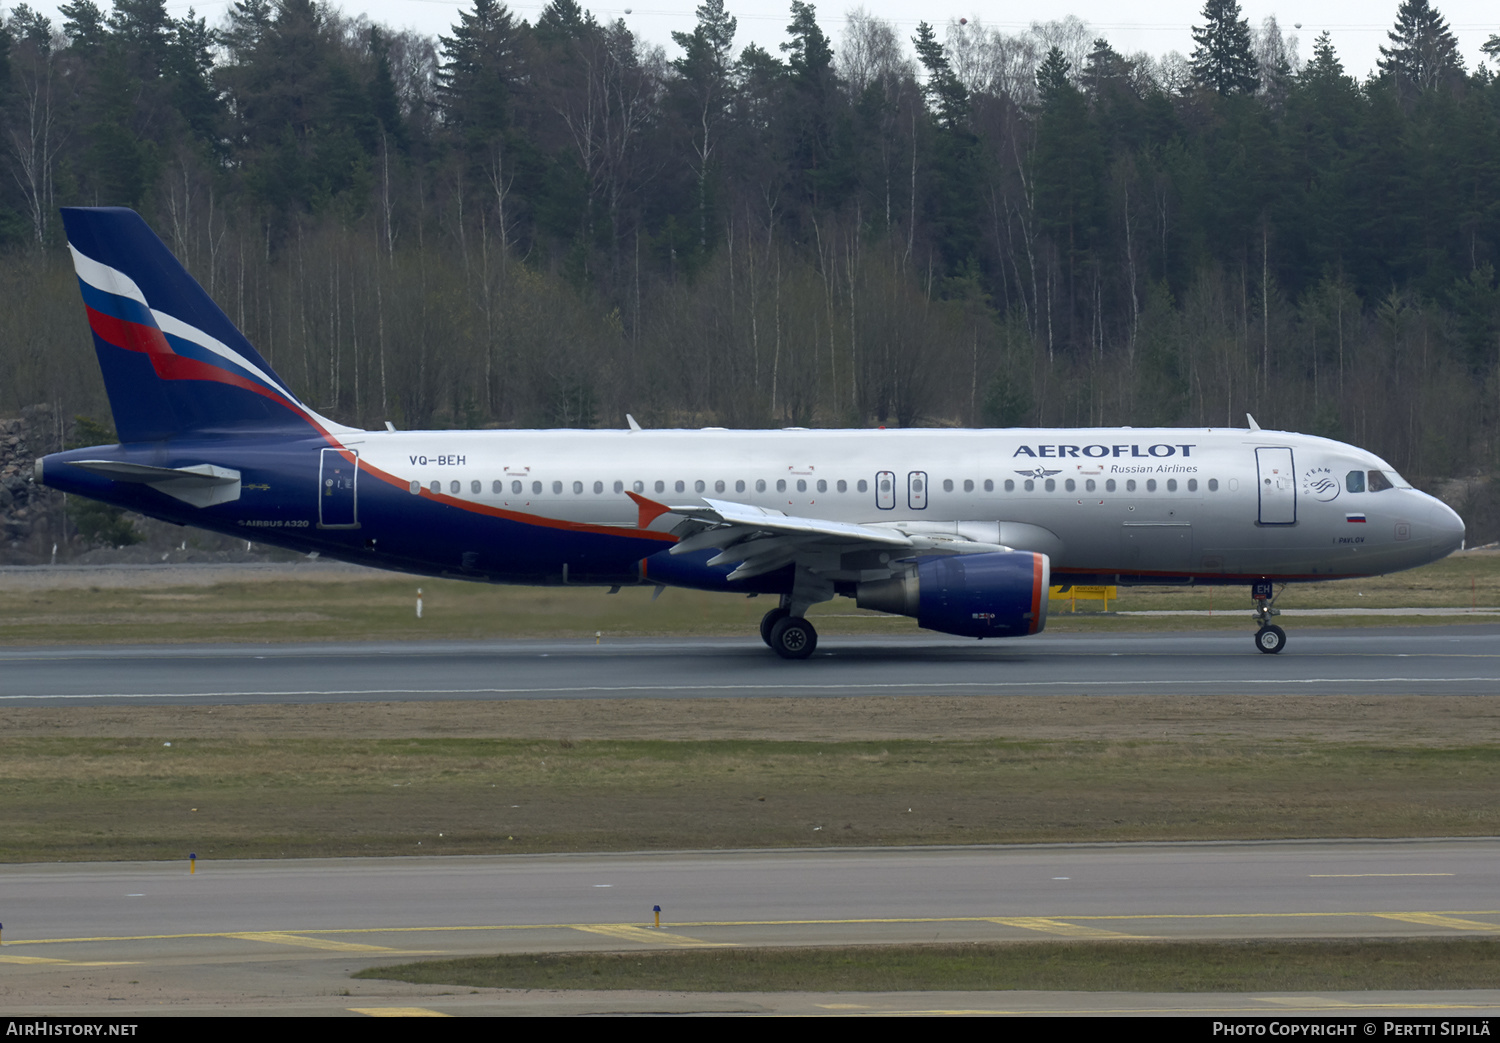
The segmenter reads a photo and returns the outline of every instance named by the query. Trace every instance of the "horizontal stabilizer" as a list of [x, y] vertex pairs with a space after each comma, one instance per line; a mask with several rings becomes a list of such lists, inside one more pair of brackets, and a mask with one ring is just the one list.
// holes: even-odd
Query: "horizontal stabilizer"
[[106, 460], [74, 461], [72, 466], [121, 482], [144, 484], [160, 492], [200, 508], [238, 500], [241, 492], [241, 476], [239, 471], [210, 464], [201, 464], [175, 468], [160, 467], [129, 462]]

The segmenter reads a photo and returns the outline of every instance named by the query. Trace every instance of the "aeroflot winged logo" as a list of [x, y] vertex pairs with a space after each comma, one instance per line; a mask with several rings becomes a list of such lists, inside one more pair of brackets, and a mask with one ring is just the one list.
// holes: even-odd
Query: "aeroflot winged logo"
[[1097, 444], [1083, 445], [1063, 444], [1019, 445], [1012, 457], [1053, 458], [1163, 458], [1179, 456], [1188, 458], [1196, 444], [1172, 444], [1161, 443], [1144, 446], [1137, 444]]

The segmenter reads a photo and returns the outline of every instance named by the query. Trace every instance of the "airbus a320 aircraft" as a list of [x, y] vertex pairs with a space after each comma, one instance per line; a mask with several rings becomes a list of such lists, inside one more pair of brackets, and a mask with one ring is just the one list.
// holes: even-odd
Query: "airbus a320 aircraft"
[[869, 609], [912, 616], [926, 629], [978, 638], [1034, 634], [1044, 629], [1050, 583], [1178, 583], [1247, 584], [1254, 589], [1257, 649], [1279, 653], [1286, 636], [1272, 621], [1272, 584], [1380, 574], [1432, 562], [1461, 547], [1465, 526], [1452, 509], [1409, 486], [1384, 460], [1353, 446], [1305, 435], [1250, 429], [896, 430], [640, 430], [476, 431], [365, 431], [329, 421], [302, 404], [134, 211], [66, 208], [64, 223], [121, 444], [73, 450], [38, 459], [35, 478], [49, 486], [162, 519], [351, 562], [427, 575], [515, 584], [658, 585], [780, 596], [761, 624], [762, 639], [785, 659], [809, 657], [818, 637], [804, 615], [810, 606], [842, 594]]

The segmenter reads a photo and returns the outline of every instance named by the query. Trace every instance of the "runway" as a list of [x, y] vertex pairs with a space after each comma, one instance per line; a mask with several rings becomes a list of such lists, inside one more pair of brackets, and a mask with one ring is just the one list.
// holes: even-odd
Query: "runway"
[[[7, 1012], [47, 1013], [107, 1007], [111, 1014], [220, 1011], [329, 1014], [413, 1005], [440, 1013], [538, 1013], [540, 998], [349, 981], [350, 971], [430, 955], [772, 945], [1084, 938], [1468, 936], [1500, 933], [1500, 840], [1097, 845], [1021, 847], [204, 863], [190, 876], [185, 864], [155, 863], [0, 866], [5, 911], [0, 1001]], [[1371, 997], [1123, 997], [1111, 994], [996, 996], [857, 998], [872, 1011], [952, 1009], [953, 1002], [979, 1010], [1138, 1010], [1291, 1012], [1376, 1004]], [[1380, 999], [1388, 1015], [1420, 1004], [1468, 1014], [1500, 1011], [1499, 992]], [[744, 1012], [843, 1013], [838, 1000], [801, 995], [736, 999]], [[657, 996], [645, 1009], [712, 1010], [723, 996]], [[594, 993], [567, 999], [586, 1010], [630, 1010], [639, 997]], [[663, 909], [662, 929], [651, 927], [654, 905]]]
[[1248, 626], [1244, 633], [1046, 634], [1008, 641], [982, 642], [933, 637], [895, 639], [827, 638], [811, 661], [783, 662], [753, 639], [689, 639], [371, 644], [107, 646], [0, 650], [0, 705], [96, 705], [158, 702], [203, 704], [526, 699], [817, 697], [864, 695], [961, 695], [1306, 694], [1494, 695], [1500, 686], [1500, 624], [1405, 628], [1293, 630], [1287, 651], [1274, 657], [1254, 651]]

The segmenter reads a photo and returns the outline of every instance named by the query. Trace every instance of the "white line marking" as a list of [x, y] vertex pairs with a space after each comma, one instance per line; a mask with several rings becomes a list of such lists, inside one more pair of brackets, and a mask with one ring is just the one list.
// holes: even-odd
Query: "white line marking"
[[534, 688], [425, 689], [408, 687], [391, 689], [255, 691], [34, 694], [0, 695], [0, 700], [97, 699], [161, 699], [407, 695], [500, 695], [635, 692], [754, 691], [836, 691], [1035, 688], [1058, 687], [1204, 686], [1209, 685], [1277, 686], [1281, 685], [1454, 684], [1477, 683], [1500, 684], [1500, 677], [1415, 678], [1409, 677], [1375, 678], [1330, 678], [1154, 680], [1129, 681], [1083, 680], [995, 682], [939, 682], [822, 684], [788, 684], [784, 681], [737, 685], [649, 685]]

